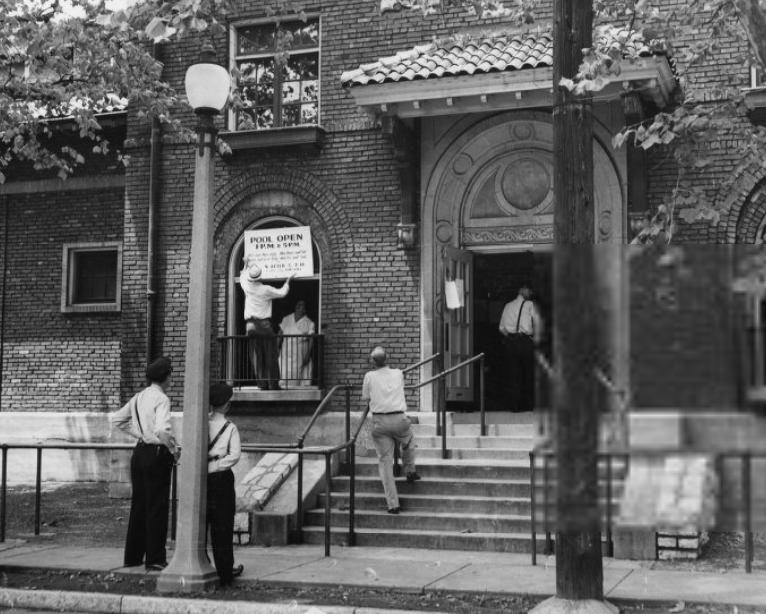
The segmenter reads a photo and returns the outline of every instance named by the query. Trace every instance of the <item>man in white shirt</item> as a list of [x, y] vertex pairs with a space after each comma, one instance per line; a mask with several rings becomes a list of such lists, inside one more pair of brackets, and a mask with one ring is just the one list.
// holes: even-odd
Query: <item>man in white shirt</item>
[[499, 330], [504, 338], [508, 376], [510, 410], [516, 412], [532, 411], [534, 407], [535, 371], [534, 347], [542, 342], [543, 324], [537, 308], [531, 298], [531, 283], [523, 282], [520, 287], [516, 298], [505, 305], [499, 324]]
[[366, 373], [363, 381], [362, 392], [362, 401], [368, 401], [373, 422], [372, 437], [379, 463], [379, 470], [389, 513], [397, 514], [401, 511], [393, 471], [394, 444], [399, 443], [407, 482], [412, 483], [421, 478], [415, 471], [415, 447], [410, 421], [406, 414], [406, 403], [404, 391], [404, 378], [401, 370], [389, 368], [386, 364], [386, 351], [378, 345], [373, 350], [370, 357], [373, 370]]
[[210, 410], [209, 421], [207, 499], [207, 523], [210, 529], [214, 564], [218, 573], [221, 586], [228, 586], [234, 578], [242, 574], [243, 564], [234, 567], [233, 542], [233, 532], [236, 503], [234, 476], [231, 468], [239, 461], [241, 454], [241, 444], [237, 426], [225, 418], [230, 406], [233, 389], [225, 383], [215, 383], [210, 386], [209, 395]]
[[249, 351], [256, 378], [257, 387], [266, 390], [279, 390], [278, 342], [271, 322], [272, 312], [272, 299], [283, 298], [289, 293], [289, 283], [294, 275], [289, 276], [281, 287], [277, 288], [261, 283], [262, 270], [252, 257], [248, 257], [245, 261], [239, 280], [245, 296], [244, 316], [246, 323]]
[[147, 570], [158, 571], [167, 566], [165, 545], [167, 534], [169, 499], [172, 467], [179, 454], [170, 419], [170, 403], [166, 394], [172, 371], [171, 361], [166, 357], [161, 357], [150, 364], [146, 369], [147, 387], [135, 395], [119, 410], [110, 414], [110, 423], [139, 440], [131, 456], [130, 470], [132, 491], [130, 512], [124, 554], [124, 565], [128, 567], [140, 565], [143, 561]]

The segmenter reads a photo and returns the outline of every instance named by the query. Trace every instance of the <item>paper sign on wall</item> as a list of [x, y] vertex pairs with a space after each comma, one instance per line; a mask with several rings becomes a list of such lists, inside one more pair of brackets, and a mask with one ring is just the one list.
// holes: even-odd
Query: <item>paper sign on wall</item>
[[447, 309], [457, 309], [464, 306], [464, 293], [463, 280], [459, 278], [452, 280], [445, 280], [445, 296]]
[[298, 277], [312, 276], [314, 271], [311, 232], [310, 227], [305, 226], [262, 229], [245, 231], [245, 238], [244, 255], [246, 260], [252, 258], [262, 268], [262, 279], [282, 279], [292, 274]]

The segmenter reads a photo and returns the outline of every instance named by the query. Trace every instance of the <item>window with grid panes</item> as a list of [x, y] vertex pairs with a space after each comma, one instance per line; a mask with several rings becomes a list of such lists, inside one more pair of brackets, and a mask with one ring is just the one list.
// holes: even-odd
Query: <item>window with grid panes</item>
[[109, 243], [98, 243], [94, 244], [65, 244], [63, 258], [62, 295], [62, 311], [67, 312], [118, 311], [120, 307], [121, 277], [121, 248], [119, 244]]
[[236, 30], [234, 63], [239, 74], [238, 84], [244, 106], [235, 117], [235, 130], [259, 130], [295, 126], [319, 125], [319, 57], [320, 39], [319, 18], [239, 26]]

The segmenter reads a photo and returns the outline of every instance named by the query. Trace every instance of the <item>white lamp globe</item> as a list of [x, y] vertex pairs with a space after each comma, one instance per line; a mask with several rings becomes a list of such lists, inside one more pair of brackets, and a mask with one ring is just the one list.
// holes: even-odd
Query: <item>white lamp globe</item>
[[223, 67], [216, 63], [213, 48], [208, 44], [203, 47], [200, 56], [200, 61], [190, 66], [187, 70], [185, 78], [185, 88], [188, 101], [195, 111], [219, 112], [224, 106], [228, 98], [231, 83], [228, 71]]

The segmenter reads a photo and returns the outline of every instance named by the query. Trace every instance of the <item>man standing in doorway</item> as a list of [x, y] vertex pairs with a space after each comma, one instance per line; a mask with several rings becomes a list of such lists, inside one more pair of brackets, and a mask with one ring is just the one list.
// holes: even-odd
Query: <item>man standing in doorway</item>
[[510, 390], [509, 399], [511, 411], [518, 412], [530, 411], [534, 410], [535, 365], [534, 348], [542, 341], [542, 321], [536, 306], [531, 299], [532, 294], [531, 283], [524, 281], [520, 286], [517, 297], [505, 305], [499, 324], [499, 330], [504, 338]]
[[281, 287], [277, 288], [261, 283], [262, 270], [252, 257], [248, 257], [240, 274], [240, 284], [245, 295], [244, 315], [250, 355], [256, 378], [257, 387], [266, 390], [279, 390], [279, 374], [277, 337], [271, 323], [272, 309], [272, 299], [283, 298], [289, 293], [289, 283], [294, 275], [289, 276]]

